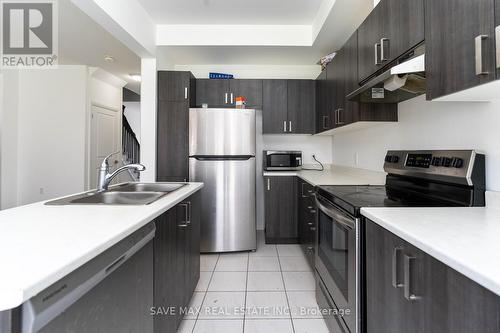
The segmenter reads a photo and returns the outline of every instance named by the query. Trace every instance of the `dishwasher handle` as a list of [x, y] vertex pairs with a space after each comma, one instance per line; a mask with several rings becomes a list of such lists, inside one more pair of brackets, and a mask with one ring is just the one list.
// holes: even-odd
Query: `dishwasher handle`
[[81, 298], [96, 286], [154, 238], [155, 232], [155, 224], [151, 222], [90, 261], [53, 284], [27, 301], [22, 306], [22, 333], [34, 333], [39, 331]]

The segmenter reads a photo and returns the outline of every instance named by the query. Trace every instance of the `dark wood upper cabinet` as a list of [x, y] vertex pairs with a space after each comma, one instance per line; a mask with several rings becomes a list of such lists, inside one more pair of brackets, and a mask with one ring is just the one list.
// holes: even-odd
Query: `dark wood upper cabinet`
[[288, 118], [288, 132], [298, 134], [314, 134], [315, 132], [316, 89], [314, 80], [288, 80], [287, 95], [288, 93], [288, 106], [287, 110]]
[[297, 208], [297, 177], [293, 176], [289, 177], [287, 176], [279, 177], [264, 177], [265, 199], [264, 209], [265, 211], [265, 235], [266, 243], [298, 243]]
[[196, 79], [196, 106], [200, 107], [204, 104], [208, 104], [208, 107], [230, 107], [230, 93], [229, 80], [221, 79]]
[[194, 100], [196, 95], [195, 84], [194, 85], [195, 79], [191, 72], [183, 71], [158, 71], [158, 100], [162, 101], [177, 102], [181, 102], [188, 101], [190, 105], [194, 105]]
[[237, 79], [235, 80], [229, 80], [230, 102], [233, 108], [235, 105], [235, 98], [238, 96], [245, 96], [247, 105], [246, 103], [247, 108], [258, 108], [262, 107], [263, 103], [263, 85], [262, 80], [256, 79]]
[[263, 122], [263, 134], [282, 134], [286, 132], [287, 112], [288, 105], [287, 88], [287, 80], [263, 80], [263, 108], [262, 112]]
[[388, 11], [388, 0], [381, 0], [378, 4], [360, 26], [358, 29], [358, 44], [359, 48], [358, 52], [359, 80], [360, 82], [366, 79], [382, 67], [380, 42], [384, 35], [387, 35], [389, 28], [389, 18], [387, 17]]
[[425, 20], [427, 99], [433, 99], [479, 85], [495, 79], [495, 0], [478, 0], [474, 1], [464, 0], [425, 0]]
[[327, 69], [324, 69], [316, 79], [316, 134], [324, 131], [330, 129], [331, 120], [330, 117], [327, 100], [327, 81], [326, 83], [327, 75]]
[[500, 297], [494, 294], [458, 272], [369, 220], [366, 223], [366, 304], [367, 332], [376, 333], [422, 332], [431, 333], [491, 333], [500, 331]]
[[382, 0], [374, 9], [358, 29], [359, 37], [359, 52], [358, 56], [359, 66], [359, 81], [365, 80], [371, 76], [376, 72], [420, 43], [424, 40], [424, 0]]

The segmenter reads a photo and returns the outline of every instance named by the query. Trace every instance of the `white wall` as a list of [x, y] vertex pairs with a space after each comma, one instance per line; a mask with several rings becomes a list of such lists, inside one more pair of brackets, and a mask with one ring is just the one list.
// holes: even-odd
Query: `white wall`
[[[500, 138], [500, 101], [486, 103], [460, 102], [431, 102], [425, 101], [425, 96], [420, 96], [411, 100], [400, 103], [398, 108], [399, 116], [398, 123], [377, 126], [359, 131], [338, 134], [333, 137], [333, 164], [352, 166], [378, 171], [382, 171], [384, 157], [387, 149], [475, 149], [486, 154], [487, 190], [500, 191]], [[358, 164], [355, 163], [355, 154], [358, 154]]]
[[1, 103], [0, 114], [0, 209], [6, 209], [17, 205], [17, 137], [17, 113], [19, 97], [19, 71], [7, 70], [0, 74], [0, 99]]
[[140, 162], [146, 167], [145, 171], [141, 173], [141, 180], [149, 182], [156, 181], [156, 104], [157, 88], [156, 84], [157, 72], [157, 63], [155, 58], [143, 58], [141, 61], [141, 111], [141, 147]]
[[141, 140], [141, 119], [140, 106], [140, 102], [122, 102], [125, 107], [125, 109], [124, 114], [127, 119], [139, 142], [140, 144]]
[[85, 188], [86, 117], [87, 103], [87, 68], [83, 66], [61, 66], [54, 70], [20, 70], [19, 75], [19, 99], [17, 115], [17, 171], [18, 175], [17, 184], [17, 204], [21, 205], [81, 191]]

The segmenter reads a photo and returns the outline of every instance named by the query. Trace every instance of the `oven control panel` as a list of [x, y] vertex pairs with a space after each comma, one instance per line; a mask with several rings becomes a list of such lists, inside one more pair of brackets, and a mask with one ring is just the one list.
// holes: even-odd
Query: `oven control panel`
[[471, 185], [472, 181], [471, 177], [477, 158], [482, 162], [480, 168], [484, 168], [484, 155], [478, 154], [473, 150], [445, 150], [413, 151], [397, 151], [388, 151], [385, 158], [384, 169], [387, 173], [392, 174], [440, 180], [450, 182], [465, 184]]

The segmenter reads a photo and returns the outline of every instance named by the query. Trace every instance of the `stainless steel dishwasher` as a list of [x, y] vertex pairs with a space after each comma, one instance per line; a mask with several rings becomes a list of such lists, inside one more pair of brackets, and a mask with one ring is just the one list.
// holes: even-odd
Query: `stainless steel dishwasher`
[[77, 333], [98, 333], [153, 332], [153, 319], [149, 312], [153, 302], [153, 247], [152, 242], [155, 232], [155, 223], [149, 223], [92, 260], [52, 285], [22, 305], [21, 312], [21, 333], [64, 333], [68, 332]]

